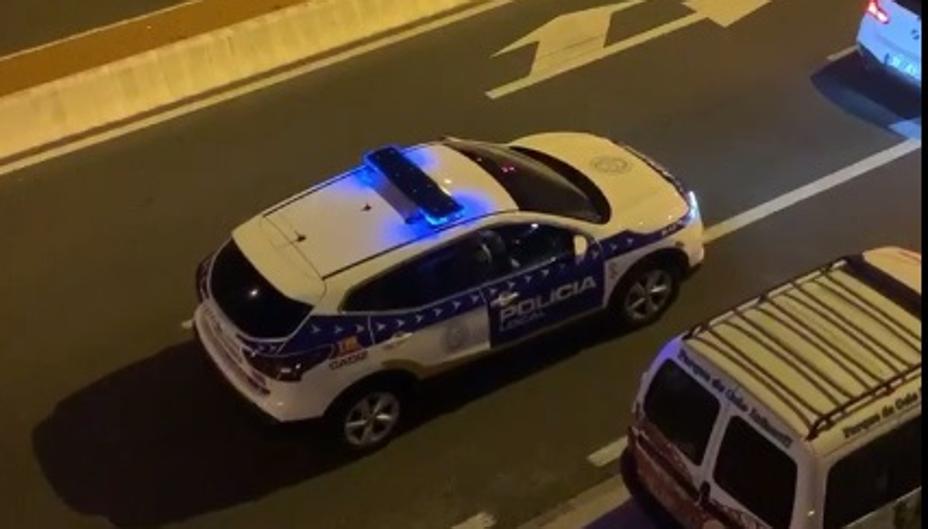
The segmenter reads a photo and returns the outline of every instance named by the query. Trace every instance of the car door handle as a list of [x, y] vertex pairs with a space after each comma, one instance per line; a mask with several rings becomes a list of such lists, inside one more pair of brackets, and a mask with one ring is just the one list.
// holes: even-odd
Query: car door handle
[[512, 302], [519, 297], [519, 293], [515, 292], [506, 292], [501, 294], [491, 302], [491, 306], [496, 307], [502, 307], [508, 305]]
[[414, 334], [411, 332], [401, 331], [396, 333], [385, 342], [384, 345], [389, 348], [397, 346], [409, 339]]

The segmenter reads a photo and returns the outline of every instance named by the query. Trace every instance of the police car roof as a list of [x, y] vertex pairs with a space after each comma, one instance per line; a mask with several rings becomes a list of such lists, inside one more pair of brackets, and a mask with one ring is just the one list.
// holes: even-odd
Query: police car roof
[[[374, 168], [364, 165], [327, 181], [265, 211], [262, 216], [279, 229], [323, 278], [346, 269], [359, 262], [436, 233], [444, 228], [422, 221], [411, 221], [407, 212], [398, 210], [390, 196], [396, 189], [383, 189]], [[488, 215], [518, 209], [512, 199], [494, 179], [466, 157], [441, 144], [431, 143], [403, 149], [403, 154], [451, 196], [462, 207], [451, 224], [462, 224]]]
[[883, 401], [894, 402], [921, 382], [921, 256], [898, 248], [882, 248], [838, 260], [818, 270], [788, 282], [688, 332], [683, 338], [689, 350], [710, 362], [771, 411], [795, 434], [827, 451], [847, 441], [848, 435], [826, 435], [828, 448], [816, 441], [820, 434], [840, 432], [836, 426], [852, 424]]

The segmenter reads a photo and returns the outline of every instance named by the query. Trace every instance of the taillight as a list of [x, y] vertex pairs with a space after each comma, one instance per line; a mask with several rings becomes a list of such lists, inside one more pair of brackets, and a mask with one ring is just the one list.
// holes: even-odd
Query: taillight
[[260, 373], [278, 381], [291, 382], [296, 382], [300, 380], [305, 372], [326, 360], [331, 354], [330, 345], [303, 354], [279, 356], [277, 355], [247, 354], [248, 363]]
[[882, 24], [887, 24], [890, 19], [888, 13], [883, 9], [878, 0], [869, 0], [866, 11], [868, 14], [872, 16]]

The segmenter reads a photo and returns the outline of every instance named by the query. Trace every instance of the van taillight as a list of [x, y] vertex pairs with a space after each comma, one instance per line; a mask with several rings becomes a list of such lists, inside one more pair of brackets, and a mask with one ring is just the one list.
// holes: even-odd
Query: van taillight
[[888, 13], [884, 10], [880, 4], [879, 0], [869, 0], [866, 11], [868, 14], [872, 16], [882, 24], [887, 24], [890, 19]]

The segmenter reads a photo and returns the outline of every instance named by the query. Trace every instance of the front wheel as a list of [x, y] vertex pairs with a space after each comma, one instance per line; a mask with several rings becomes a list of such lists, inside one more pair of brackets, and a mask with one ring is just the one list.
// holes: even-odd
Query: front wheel
[[677, 296], [681, 274], [677, 267], [662, 262], [646, 262], [635, 266], [625, 275], [617, 287], [612, 299], [612, 309], [628, 328], [638, 328], [656, 321], [667, 309]]
[[352, 391], [340, 398], [331, 411], [328, 418], [331, 433], [345, 447], [353, 451], [366, 452], [375, 450], [385, 445], [397, 432], [403, 412], [403, 393], [390, 385], [369, 385]]

